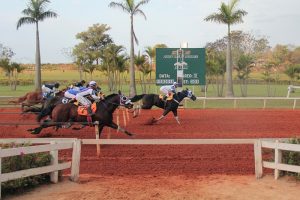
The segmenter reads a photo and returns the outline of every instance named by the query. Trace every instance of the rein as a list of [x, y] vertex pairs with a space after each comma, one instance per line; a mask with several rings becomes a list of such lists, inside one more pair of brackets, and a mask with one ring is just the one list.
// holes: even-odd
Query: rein
[[178, 104], [180, 103], [180, 102], [173, 98], [172, 100]]

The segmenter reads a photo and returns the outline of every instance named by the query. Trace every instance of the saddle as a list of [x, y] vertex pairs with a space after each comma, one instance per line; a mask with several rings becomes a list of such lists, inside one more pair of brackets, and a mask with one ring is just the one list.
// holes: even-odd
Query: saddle
[[[88, 114], [87, 108], [84, 106], [78, 106], [77, 113], [78, 111], [78, 115], [87, 116]], [[97, 103], [93, 103], [91, 107], [94, 114], [96, 111], [96, 107], [97, 109], [96, 104]]]
[[[170, 93], [168, 97], [167, 95], [166, 101], [172, 100], [173, 99], [173, 95], [174, 95], [172, 92], [171, 95]], [[164, 101], [164, 95], [160, 94], [159, 96], [159, 100], [160, 99]]]

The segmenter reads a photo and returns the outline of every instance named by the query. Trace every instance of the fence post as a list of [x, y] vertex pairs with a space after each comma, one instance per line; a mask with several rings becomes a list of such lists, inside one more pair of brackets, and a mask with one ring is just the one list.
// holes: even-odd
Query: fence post
[[[117, 109], [117, 118], [116, 116], [117, 125], [120, 126], [119, 119], [119, 109]], [[119, 133], [119, 129], [117, 129], [117, 133]], [[97, 134], [96, 137], [97, 139]], [[95, 129], [95, 131], [96, 131], [96, 130]]]
[[237, 101], [238, 100], [234, 99], [234, 109], [236, 109], [237, 105]]
[[203, 103], [203, 109], [207, 108], [206, 107], [206, 100], [204, 98]]
[[[95, 129], [96, 141], [99, 141], [99, 122], [97, 122], [99, 121], [95, 122]], [[100, 155], [100, 144], [96, 144], [96, 149], [98, 158]]]
[[128, 126], [127, 125], [126, 122], [126, 118], [125, 111], [127, 110], [122, 109], [123, 117], [124, 127]]
[[261, 140], [257, 139], [259, 140], [255, 140], [254, 145], [254, 151], [255, 167], [255, 175], [257, 179], [261, 178], [263, 174], [262, 157], [262, 149]]
[[279, 148], [278, 150], [279, 142], [280, 141], [276, 140], [275, 147], [275, 167], [274, 174], [276, 181], [279, 178], [280, 174], [280, 170], [278, 168], [278, 163], [279, 165], [282, 161], [282, 152]]
[[294, 99], [293, 110], [295, 110], [296, 106], [296, 99]]
[[267, 108], [266, 107], [266, 99], [264, 99], [263, 104], [263, 109]]
[[[54, 151], [50, 151], [51, 158], [51, 162], [50, 162], [52, 166], [56, 166], [58, 163], [58, 150], [52, 150]], [[58, 181], [58, 171], [53, 171], [55, 172], [51, 172], [50, 175], [50, 179], [52, 183], [57, 183]], [[53, 145], [58, 143], [54, 141], [51, 141], [50, 144]]]
[[79, 139], [75, 139], [73, 143], [72, 161], [71, 171], [71, 175], [70, 179], [75, 182], [77, 182], [79, 178], [80, 161], [81, 153], [81, 140]]

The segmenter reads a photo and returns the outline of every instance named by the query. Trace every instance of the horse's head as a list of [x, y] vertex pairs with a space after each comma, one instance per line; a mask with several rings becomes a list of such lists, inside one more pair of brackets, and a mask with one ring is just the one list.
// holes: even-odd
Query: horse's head
[[196, 97], [192, 92], [192, 91], [187, 88], [184, 90], [182, 90], [182, 94], [183, 92], [185, 96], [193, 100], [194, 102], [197, 98]]
[[129, 109], [133, 108], [133, 104], [134, 105], [129, 98], [121, 93], [121, 91], [118, 92], [120, 99], [120, 106], [124, 106], [124, 107]]
[[131, 101], [128, 97], [124, 95], [119, 91], [119, 93], [117, 94], [111, 94], [105, 97], [105, 101], [108, 103], [109, 103], [119, 106], [124, 106], [126, 108], [131, 109], [133, 107], [133, 103]]

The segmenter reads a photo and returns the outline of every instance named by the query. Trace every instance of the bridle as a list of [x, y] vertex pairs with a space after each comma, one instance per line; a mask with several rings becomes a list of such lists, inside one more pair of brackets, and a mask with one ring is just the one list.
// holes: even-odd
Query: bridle
[[[110, 101], [106, 102], [108, 104], [112, 104], [114, 105], [126, 107], [127, 104], [132, 102], [131, 101], [128, 97], [127, 97], [121, 94], [118, 95], [120, 99], [119, 102], [120, 103], [115, 103]], [[99, 101], [102, 102], [106, 107], [106, 105], [104, 101]]]

